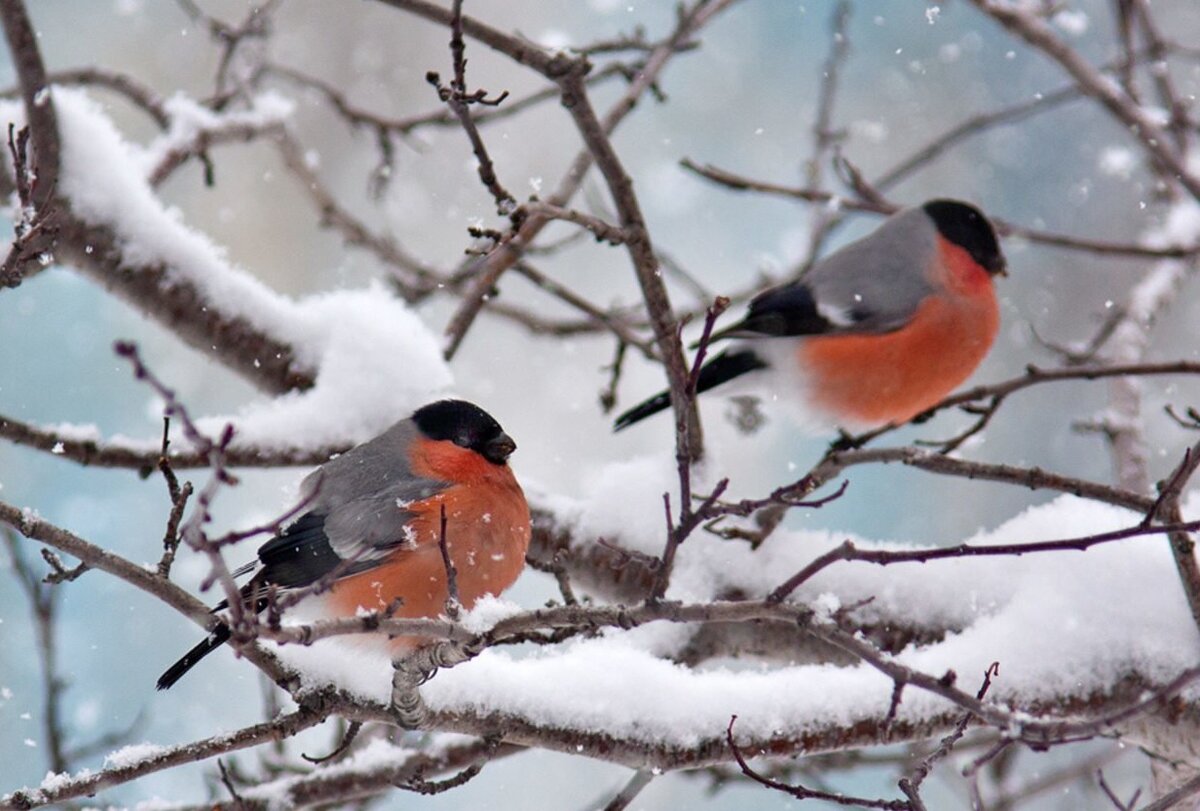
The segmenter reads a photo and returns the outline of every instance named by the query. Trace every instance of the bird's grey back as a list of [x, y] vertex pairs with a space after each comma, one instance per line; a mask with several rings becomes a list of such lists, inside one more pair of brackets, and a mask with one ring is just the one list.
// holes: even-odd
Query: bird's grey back
[[445, 487], [447, 483], [415, 475], [409, 463], [409, 454], [414, 442], [421, 440], [418, 429], [409, 418], [393, 426], [382, 434], [328, 462], [307, 477], [300, 488], [303, 494], [313, 496], [310, 510], [326, 515], [324, 529], [331, 545], [342, 558], [371, 559], [406, 541], [405, 525], [413, 515], [404, 509], [404, 505], [427, 498]]
[[916, 207], [895, 214], [871, 234], [845, 246], [816, 264], [799, 281], [810, 288], [822, 314], [829, 320], [854, 332], [887, 332], [904, 326], [933, 288], [927, 272], [937, 253], [937, 230], [922, 208]]

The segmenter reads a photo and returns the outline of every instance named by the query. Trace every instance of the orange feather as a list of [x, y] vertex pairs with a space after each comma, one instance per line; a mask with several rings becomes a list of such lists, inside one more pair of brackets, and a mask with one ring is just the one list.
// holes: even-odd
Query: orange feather
[[[476, 453], [448, 441], [420, 440], [414, 442], [409, 461], [412, 471], [419, 476], [450, 482], [450, 486], [432, 497], [403, 506], [416, 516], [408, 523], [411, 542], [395, 552], [390, 559], [374, 569], [337, 581], [331, 588], [328, 606], [338, 616], [352, 616], [360, 610], [384, 610], [398, 597], [404, 600], [395, 617], [436, 617], [442, 614], [449, 594], [446, 573], [439, 546], [442, 508], [446, 516], [446, 544], [455, 569], [460, 602], [469, 609], [485, 594], [498, 595], [516, 580], [523, 568], [531, 534], [530, 515], [524, 495], [509, 466], [492, 464]], [[401, 638], [396, 644], [410, 646], [419, 640]]]

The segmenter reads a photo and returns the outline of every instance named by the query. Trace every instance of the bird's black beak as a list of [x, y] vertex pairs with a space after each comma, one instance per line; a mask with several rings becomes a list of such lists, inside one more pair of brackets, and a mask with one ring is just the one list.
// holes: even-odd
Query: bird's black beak
[[483, 453], [484, 457], [494, 464], [504, 464], [512, 452], [517, 448], [515, 441], [506, 433], [502, 432], [484, 444]]
[[1007, 277], [1008, 275], [1006, 260], [1001, 256], [997, 256], [987, 264], [986, 268], [992, 275], [996, 276]]

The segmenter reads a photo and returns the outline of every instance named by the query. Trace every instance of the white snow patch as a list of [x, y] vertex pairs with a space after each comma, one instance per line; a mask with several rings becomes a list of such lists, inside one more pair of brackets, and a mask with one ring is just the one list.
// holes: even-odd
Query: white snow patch
[[286, 121], [294, 111], [294, 102], [276, 92], [266, 92], [254, 98], [250, 109], [236, 109], [219, 113], [182, 94], [176, 94], [163, 103], [169, 119], [168, 130], [144, 148], [131, 150], [141, 165], [142, 175], [149, 175], [170, 153], [189, 147], [200, 133], [240, 128], [260, 129]]
[[520, 605], [489, 594], [485, 594], [477, 600], [472, 609], [462, 614], [460, 624], [469, 632], [478, 634], [491, 630], [496, 624], [502, 620], [520, 613], [524, 610]]
[[85, 768], [76, 774], [72, 774], [68, 772], [57, 773], [48, 771], [39, 786], [40, 791], [53, 792], [58, 790], [75, 780], [84, 779], [91, 775], [91, 770]]
[[1051, 22], [1066, 34], [1076, 37], [1082, 36], [1088, 29], [1090, 21], [1088, 15], [1085, 11], [1077, 9], [1062, 9], [1053, 15]]
[[41, 426], [41, 430], [52, 433], [67, 441], [99, 441], [103, 438], [98, 427], [94, 424], [55, 423]]
[[1165, 219], [1161, 226], [1147, 232], [1142, 241], [1146, 246], [1160, 248], [1175, 245], [1194, 245], [1200, 242], [1200, 203], [1190, 198], [1175, 203], [1168, 209]]
[[883, 121], [864, 119], [860, 119], [851, 123], [850, 128], [853, 136], [863, 138], [872, 143], [881, 143], [888, 139], [889, 132], [889, 128]]
[[[855, 613], [866, 620], [912, 622], [916, 616], [960, 630], [937, 643], [900, 652], [898, 661], [934, 675], [953, 669], [968, 690], [994, 660], [1002, 664], [992, 699], [1020, 703], [1056, 695], [1084, 695], [1104, 691], [1131, 674], [1163, 682], [1196, 662], [1200, 649], [1165, 538], [1147, 537], [1075, 551], [878, 566], [849, 562], [827, 568], [798, 590], [793, 598], [827, 613], [867, 597], [876, 598]], [[795, 733], [817, 725], [847, 725], [887, 713], [892, 682], [867, 666], [805, 665], [757, 669], [744, 663], [693, 670], [662, 659], [664, 643], [685, 638], [680, 627], [660, 624], [515, 655], [506, 649], [490, 649], [473, 661], [440, 673], [421, 690], [433, 709], [514, 713], [540, 724], [586, 728], [598, 732], [682, 746], [721, 736], [730, 716], [736, 713], [741, 734]], [[845, 533], [778, 532], [759, 550], [696, 535], [681, 548], [675, 574], [690, 599], [734, 587], [759, 595], [846, 537]], [[996, 529], [969, 539], [974, 544], [1012, 543], [1084, 535], [1136, 525], [1140, 515], [1072, 497], [1063, 497], [1027, 510]], [[918, 720], [946, 708], [941, 699], [910, 689], [900, 708], [900, 718]], [[625, 469], [628, 476], [659, 484], [663, 472], [647, 461], [636, 460]], [[567, 517], [599, 525], [601, 504], [576, 504]], [[388, 669], [381, 667], [370, 690], [379, 699], [387, 696]], [[864, 548], [899, 548], [891, 544], [854, 540]], [[621, 489], [609, 480], [604, 498], [619, 497]], [[329, 668], [337, 658], [325, 657], [319, 664]]]
[[124, 768], [162, 753], [166, 748], [160, 745], [144, 742], [136, 744], [127, 745], [106, 755], [104, 761], [105, 768]]
[[1103, 149], [1098, 158], [1098, 167], [1104, 174], [1126, 180], [1130, 178], [1137, 165], [1137, 159], [1135, 153], [1130, 149], [1125, 147], [1111, 146]]
[[817, 596], [812, 602], [811, 606], [814, 610], [816, 619], [820, 622], [829, 622], [840, 608], [842, 604], [840, 599], [834, 594], [827, 592]]

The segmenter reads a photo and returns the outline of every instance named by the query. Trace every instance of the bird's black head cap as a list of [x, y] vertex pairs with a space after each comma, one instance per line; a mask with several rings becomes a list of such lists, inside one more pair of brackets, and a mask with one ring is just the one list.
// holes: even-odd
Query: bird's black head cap
[[939, 233], [947, 240], [967, 251], [974, 260], [991, 274], [1001, 274], [1005, 272], [1006, 262], [1000, 249], [994, 228], [984, 214], [972, 205], [960, 201], [945, 199], [937, 199], [925, 203], [922, 208], [934, 223]]
[[485, 411], [474, 404], [461, 400], [441, 400], [422, 407], [413, 414], [412, 419], [422, 433], [432, 440], [448, 440], [459, 446], [476, 452], [495, 464], [504, 464], [516, 446], [514, 441], [505, 433], [497, 421]]

